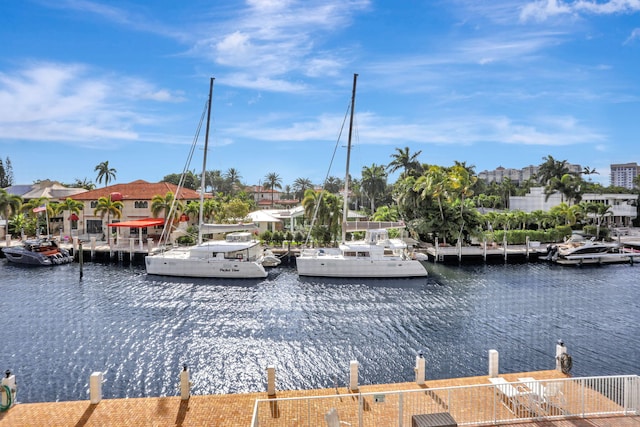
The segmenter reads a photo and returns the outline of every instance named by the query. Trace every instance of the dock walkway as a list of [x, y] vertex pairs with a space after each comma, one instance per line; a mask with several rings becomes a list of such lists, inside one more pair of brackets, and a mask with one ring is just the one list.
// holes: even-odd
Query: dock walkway
[[[256, 399], [269, 399], [266, 392], [241, 394], [192, 396], [187, 400], [181, 400], [180, 396], [118, 399], [104, 399], [97, 404], [92, 404], [87, 400], [44, 403], [27, 403], [17, 404], [6, 412], [0, 414], [0, 427], [76, 426], [98, 426], [102, 427], [119, 426], [185, 426], [247, 427], [251, 425]], [[415, 383], [404, 383], [360, 386], [360, 393], [382, 392], [476, 385], [485, 385], [489, 383], [487, 376], [427, 381], [424, 386], [419, 386]], [[598, 418], [545, 421], [539, 420], [532, 423], [517, 423], [518, 426], [534, 425], [539, 426], [621, 426], [640, 427], [640, 416], [609, 416]], [[338, 395], [354, 397], [358, 394], [344, 388], [289, 391], [277, 391], [275, 398], [305, 397]], [[542, 380], [566, 378], [565, 374], [552, 370], [525, 373], [501, 375], [509, 381], [515, 381], [520, 377], [529, 377]], [[279, 425], [296, 426], [309, 425], [299, 420], [287, 419], [283, 413]], [[379, 418], [376, 426], [397, 425]]]

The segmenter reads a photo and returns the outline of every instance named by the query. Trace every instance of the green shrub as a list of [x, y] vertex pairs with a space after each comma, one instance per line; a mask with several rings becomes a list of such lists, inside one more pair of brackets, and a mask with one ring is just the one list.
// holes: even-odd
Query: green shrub
[[[542, 243], [546, 243], [561, 242], [567, 237], [571, 236], [572, 231], [570, 226], [560, 226], [555, 228], [543, 230], [510, 230], [506, 231], [507, 244], [516, 245], [525, 245], [527, 236], [528, 236], [530, 241], [538, 241]], [[505, 230], [498, 230], [496, 231], [487, 233], [486, 236], [488, 241], [492, 240], [498, 243], [502, 243], [505, 235]]]
[[281, 245], [284, 240], [284, 234], [280, 231], [275, 231], [272, 236], [272, 242], [277, 245]]
[[271, 243], [273, 236], [272, 232], [270, 230], [266, 230], [259, 236], [262, 241], [266, 243]]

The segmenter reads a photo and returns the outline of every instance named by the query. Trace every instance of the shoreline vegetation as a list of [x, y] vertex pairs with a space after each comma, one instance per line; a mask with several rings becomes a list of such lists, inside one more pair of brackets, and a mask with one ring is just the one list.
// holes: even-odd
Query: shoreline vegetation
[[[539, 166], [537, 174], [521, 182], [513, 182], [508, 177], [499, 182], [487, 183], [479, 179], [474, 167], [458, 161], [452, 166], [447, 167], [422, 163], [418, 159], [422, 151], [413, 153], [407, 148], [396, 148], [387, 166], [374, 164], [362, 169], [360, 179], [350, 179], [349, 209], [373, 221], [405, 221], [408, 236], [420, 242], [470, 245], [474, 241], [505, 241], [509, 244], [524, 244], [525, 238], [546, 243], [560, 242], [576, 232], [609, 240], [617, 227], [637, 226], [637, 214], [633, 224], [616, 224], [612, 222], [612, 208], [607, 204], [581, 201], [585, 193], [640, 194], [640, 177], [636, 177], [633, 190], [616, 187], [605, 187], [587, 178], [596, 171], [586, 167], [579, 172], [565, 160], [556, 160], [549, 154]], [[307, 178], [297, 178], [292, 185], [283, 185], [278, 173], [268, 173], [260, 186], [244, 185], [239, 170], [231, 168], [224, 173], [217, 170], [205, 172], [205, 191], [212, 196], [204, 201], [205, 222], [237, 223], [258, 207], [284, 208], [297, 204], [305, 210], [299, 229], [267, 231], [258, 236], [266, 243], [277, 245], [284, 241], [303, 241], [320, 245], [336, 245], [341, 235], [342, 193], [343, 180], [330, 176], [322, 186], [322, 191]], [[29, 237], [45, 233], [52, 221], [80, 214], [84, 204], [70, 197], [63, 201], [51, 201], [44, 197], [25, 199], [0, 188], [0, 217], [4, 219], [4, 233]], [[525, 195], [532, 187], [543, 187], [545, 196], [561, 195], [561, 203], [547, 211], [538, 210], [531, 212], [509, 209], [509, 197]], [[199, 209], [199, 201], [177, 202], [173, 211], [175, 217], [167, 219], [174, 196], [171, 192], [152, 196], [150, 212], [154, 216], [173, 222], [181, 214], [192, 214]], [[110, 218], [120, 218], [124, 206], [109, 195], [100, 198], [93, 215]], [[200, 187], [200, 176], [190, 171], [185, 174], [169, 174], [162, 180], [196, 190]], [[96, 183], [107, 185], [116, 179], [117, 170], [106, 161], [96, 165]], [[12, 183], [13, 171], [8, 157], [0, 171], [0, 178], [5, 184]], [[76, 188], [95, 189], [95, 184], [86, 178], [69, 185]], [[258, 205], [255, 195], [256, 190], [270, 205]], [[397, 171], [401, 173], [394, 183], [388, 183], [389, 174]], [[179, 243], [189, 244], [192, 238], [186, 235]], [[316, 218], [313, 227], [309, 225], [314, 214]], [[190, 232], [198, 232], [192, 225]]]

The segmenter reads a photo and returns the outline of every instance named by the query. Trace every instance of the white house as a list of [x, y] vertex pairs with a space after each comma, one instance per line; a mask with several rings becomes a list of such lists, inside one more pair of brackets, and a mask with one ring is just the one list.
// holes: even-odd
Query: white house
[[[625, 227], [630, 226], [632, 221], [637, 217], [637, 212], [638, 194], [602, 194], [586, 193], [582, 195], [582, 201], [589, 202], [602, 203], [611, 207], [612, 215], [607, 217], [611, 225]], [[519, 210], [530, 213], [537, 210], [548, 211], [553, 207], [562, 203], [562, 197], [560, 193], [551, 194], [546, 201], [543, 187], [532, 187], [527, 195], [523, 196], [510, 196], [509, 201], [509, 208], [512, 210]]]

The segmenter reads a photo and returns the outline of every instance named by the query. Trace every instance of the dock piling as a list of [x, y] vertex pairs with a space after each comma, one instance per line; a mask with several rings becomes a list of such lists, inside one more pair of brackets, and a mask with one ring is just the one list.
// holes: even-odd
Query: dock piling
[[358, 372], [359, 364], [357, 360], [352, 360], [350, 363], [350, 390], [355, 391], [357, 391], [359, 387], [358, 386]]
[[184, 364], [180, 376], [180, 384], [181, 400], [188, 400], [190, 397], [190, 387], [191, 385], [189, 377], [189, 373], [188, 368], [186, 364]]
[[499, 374], [499, 354], [497, 350], [491, 349], [493, 350], [489, 350], [489, 371], [488, 375], [490, 378], [494, 378], [498, 376]]
[[275, 396], [276, 394], [276, 389], [275, 385], [276, 375], [275, 366], [271, 365], [270, 364], [267, 368], [267, 392], [268, 396]]
[[90, 404], [98, 404], [102, 399], [102, 394], [103, 372], [93, 372], [90, 377]]
[[424, 385], [425, 383], [425, 368], [426, 362], [423, 356], [422, 352], [420, 352], [416, 357], [416, 364], [415, 368], [416, 382], [419, 385]]

